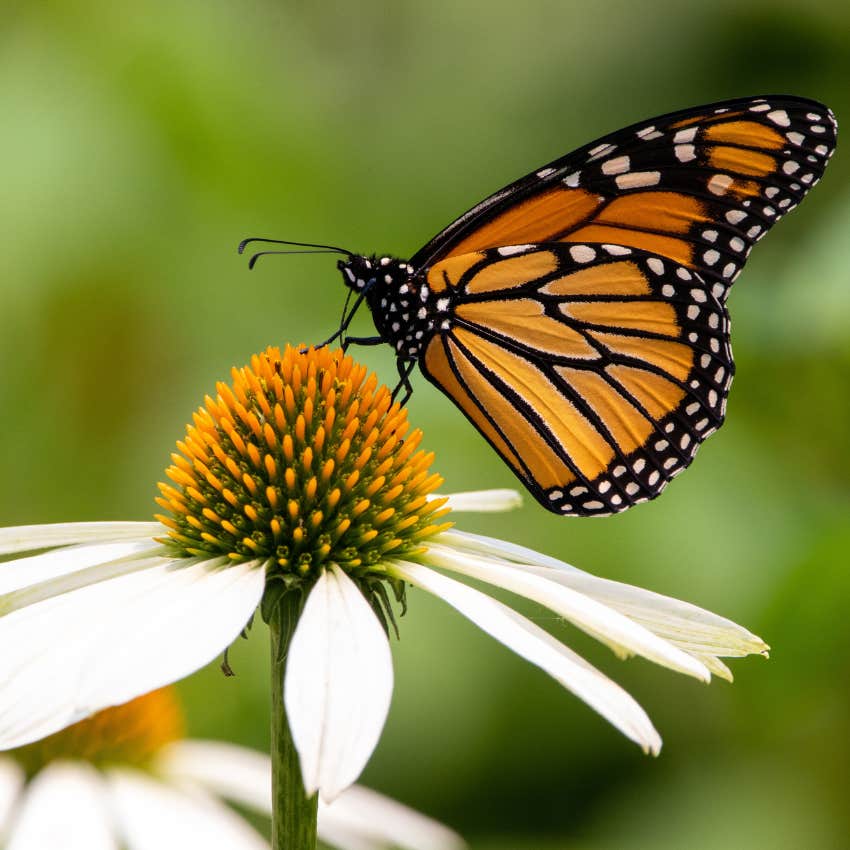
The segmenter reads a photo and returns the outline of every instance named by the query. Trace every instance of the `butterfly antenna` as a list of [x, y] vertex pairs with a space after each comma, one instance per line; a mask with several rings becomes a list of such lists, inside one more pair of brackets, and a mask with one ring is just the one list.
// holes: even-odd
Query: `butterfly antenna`
[[253, 269], [258, 259], [263, 256], [268, 255], [279, 255], [302, 254], [314, 254], [337, 253], [336, 251], [324, 250], [306, 250], [284, 251], [274, 250], [276, 251], [263, 251], [253, 254], [249, 260], [248, 265], [249, 269]]
[[321, 249], [344, 254], [351, 257], [353, 252], [334, 246], [312, 243], [305, 243], [256, 237], [250, 237], [242, 240], [239, 244], [237, 253], [242, 254], [249, 243], [255, 242], [259, 242], [275, 244], [288, 245], [299, 247]]

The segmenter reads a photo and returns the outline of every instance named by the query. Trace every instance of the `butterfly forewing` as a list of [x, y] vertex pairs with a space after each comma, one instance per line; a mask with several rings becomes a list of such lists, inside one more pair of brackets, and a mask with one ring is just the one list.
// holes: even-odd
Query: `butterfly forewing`
[[413, 257], [410, 264], [418, 270], [440, 259], [506, 245], [558, 241], [620, 244], [650, 251], [699, 272], [722, 298], [739, 272], [752, 247], [783, 214], [794, 208], [820, 177], [835, 147], [835, 118], [825, 106], [806, 99], [778, 96], [730, 101], [679, 112], [642, 122], [603, 138], [541, 168], [485, 200], [448, 227]]
[[456, 403], [546, 508], [567, 515], [605, 515], [653, 497], [690, 462], [699, 443], [721, 424], [733, 371], [725, 307], [698, 274], [668, 258], [623, 246], [604, 244], [539, 245], [509, 246], [450, 258], [433, 266], [429, 278], [444, 282], [449, 326], [431, 340], [421, 362], [424, 374]]

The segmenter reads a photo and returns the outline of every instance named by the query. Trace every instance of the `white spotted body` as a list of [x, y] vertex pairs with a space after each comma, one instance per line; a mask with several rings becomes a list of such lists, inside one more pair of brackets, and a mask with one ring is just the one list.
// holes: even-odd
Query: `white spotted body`
[[430, 292], [423, 275], [414, 275], [411, 267], [406, 261], [387, 256], [371, 257], [352, 255], [349, 259], [338, 263], [346, 285], [356, 293], [363, 293], [370, 310], [378, 333], [395, 351], [397, 359], [417, 361], [428, 338], [445, 318], [445, 306]]

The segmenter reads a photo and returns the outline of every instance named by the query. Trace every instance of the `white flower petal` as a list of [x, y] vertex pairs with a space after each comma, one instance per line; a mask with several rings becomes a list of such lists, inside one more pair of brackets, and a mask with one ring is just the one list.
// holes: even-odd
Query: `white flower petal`
[[4, 840], [7, 836], [8, 822], [16, 807], [19, 795], [23, 787], [25, 779], [24, 773], [20, 766], [10, 757], [0, 757], [0, 842], [5, 846]]
[[755, 653], [767, 654], [768, 646], [761, 639], [733, 621], [693, 604], [632, 585], [597, 577], [567, 563], [527, 548], [493, 538], [452, 529], [441, 534], [434, 540], [475, 552], [493, 555], [517, 562], [520, 566], [549, 567], [561, 575], [537, 570], [538, 573], [582, 592], [642, 623], [661, 636], [680, 644], [689, 639], [702, 646], [702, 650], [711, 654], [738, 657]]
[[496, 538], [466, 532], [453, 528], [434, 537], [431, 541], [483, 554], [494, 555], [499, 558], [526, 564], [531, 564], [581, 572], [576, 568], [555, 558], [526, 547]]
[[198, 785], [222, 797], [268, 815], [272, 815], [271, 759], [267, 754], [221, 741], [191, 740], [182, 740], [173, 743], [158, 754], [155, 766], [157, 772], [177, 783], [187, 782]]
[[692, 655], [706, 665], [713, 675], [729, 682], [733, 682], [734, 678], [732, 673], [728, 666], [721, 661], [714, 655], [707, 655], [695, 652]]
[[77, 586], [94, 583], [99, 580], [134, 571], [141, 561], [162, 549], [160, 544], [150, 539], [142, 541], [103, 543], [68, 547], [33, 556], [22, 557], [0, 564], [0, 610], [15, 610], [41, 598], [49, 598]]
[[524, 569], [585, 594], [617, 610], [634, 621], [640, 623], [658, 635], [694, 655], [712, 655], [739, 657], [754, 653], [766, 653], [768, 648], [762, 640], [734, 622], [690, 603], [682, 601], [631, 585], [600, 578], [578, 570], [563, 571], [546, 567], [528, 566]]
[[152, 779], [139, 772], [128, 770], [110, 771], [108, 782], [111, 800], [128, 850], [187, 850], [194, 847], [203, 850], [269, 850], [267, 843], [244, 819], [226, 806], [198, 789], [192, 791], [173, 788]]
[[347, 789], [331, 804], [319, 807], [319, 833], [323, 840], [343, 850], [358, 850], [363, 847], [372, 850], [390, 850], [397, 847], [406, 850], [462, 850], [466, 845], [460, 836], [440, 823], [394, 800], [367, 788], [355, 785]]
[[[417, 850], [458, 850], [464, 846], [459, 836], [440, 824], [397, 802], [378, 793], [355, 785], [342, 792], [333, 803], [319, 802], [318, 833], [323, 841], [343, 850], [383, 850], [395, 847]], [[271, 760], [266, 754], [231, 744], [217, 741], [185, 740], [173, 743], [158, 755], [156, 770], [176, 783], [197, 785], [229, 800], [268, 815], [272, 815], [271, 776]]]
[[167, 535], [168, 529], [158, 522], [79, 522], [21, 526], [0, 528], [0, 555], [43, 549], [74, 544], [144, 539]]
[[[522, 498], [520, 493], [513, 489], [492, 489], [490, 490], [470, 491], [446, 494], [446, 506], [453, 511], [496, 512], [503, 512], [522, 507]], [[440, 498], [442, 494], [440, 494], [431, 498]]]
[[264, 590], [265, 574], [257, 562], [222, 567], [209, 563], [161, 560], [153, 567], [75, 590], [0, 617], [0, 645], [3, 649], [3, 666], [0, 670], [0, 748], [10, 748], [41, 738], [105, 707], [118, 704], [183, 677], [208, 663], [237, 637], [258, 604]]
[[511, 563], [461, 552], [438, 544], [429, 546], [426, 556], [428, 563], [481, 580], [531, 599], [558, 613], [592, 636], [614, 643], [626, 650], [639, 654], [657, 663], [706, 681], [710, 680], [710, 673], [704, 664], [610, 607], [549, 578], [537, 574], [537, 570], [523, 569]]
[[389, 709], [393, 684], [392, 663], [388, 639], [371, 607], [355, 584], [337, 565], [323, 572], [310, 593], [290, 644], [284, 683], [285, 706], [295, 745], [298, 751], [307, 795], [319, 790], [324, 800], [329, 802], [356, 780], [376, 746]]
[[[512, 560], [520, 566], [585, 594], [617, 610], [703, 661], [706, 655], [739, 657], [755, 653], [766, 655], [769, 648], [761, 639], [733, 621], [692, 604], [631, 585], [597, 577], [564, 562], [529, 549], [492, 538], [452, 530], [442, 534], [436, 539], [448, 545]], [[723, 679], [732, 674], [722, 665], [726, 673], [717, 672]]]
[[118, 842], [113, 835], [105, 790], [101, 777], [86, 763], [53, 763], [39, 773], [28, 788], [7, 844], [7, 850], [45, 850], [55, 848], [63, 850], [117, 850]]
[[318, 830], [322, 843], [340, 850], [395, 850], [395, 848], [385, 848], [380, 845], [376, 845], [372, 839], [363, 836], [332, 823], [321, 832]]
[[508, 607], [473, 588], [442, 575], [426, 567], [412, 563], [392, 562], [391, 569], [394, 575], [437, 595], [485, 631], [522, 657], [541, 668], [593, 708], [627, 736], [648, 751], [656, 753], [660, 750], [661, 740], [646, 714], [630, 695], [542, 629]]

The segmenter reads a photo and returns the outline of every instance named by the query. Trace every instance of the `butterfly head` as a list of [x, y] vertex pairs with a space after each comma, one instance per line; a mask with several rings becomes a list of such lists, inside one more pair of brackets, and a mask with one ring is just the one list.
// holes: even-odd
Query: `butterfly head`
[[379, 259], [375, 257], [367, 257], [360, 255], [352, 254], [348, 258], [339, 260], [337, 266], [342, 273], [345, 284], [356, 293], [367, 292], [376, 285], [379, 274]]
[[363, 295], [373, 310], [377, 307], [383, 311], [393, 312], [409, 303], [413, 272], [412, 267], [402, 260], [388, 256], [373, 255], [369, 257], [353, 254], [346, 259], [338, 261], [338, 267], [342, 273], [345, 284], [354, 292]]
[[342, 273], [345, 284], [356, 293], [393, 289], [396, 285], [400, 285], [410, 277], [412, 270], [404, 261], [388, 256], [381, 256], [373, 255], [369, 257], [352, 254], [346, 259], [339, 260], [337, 265]]

